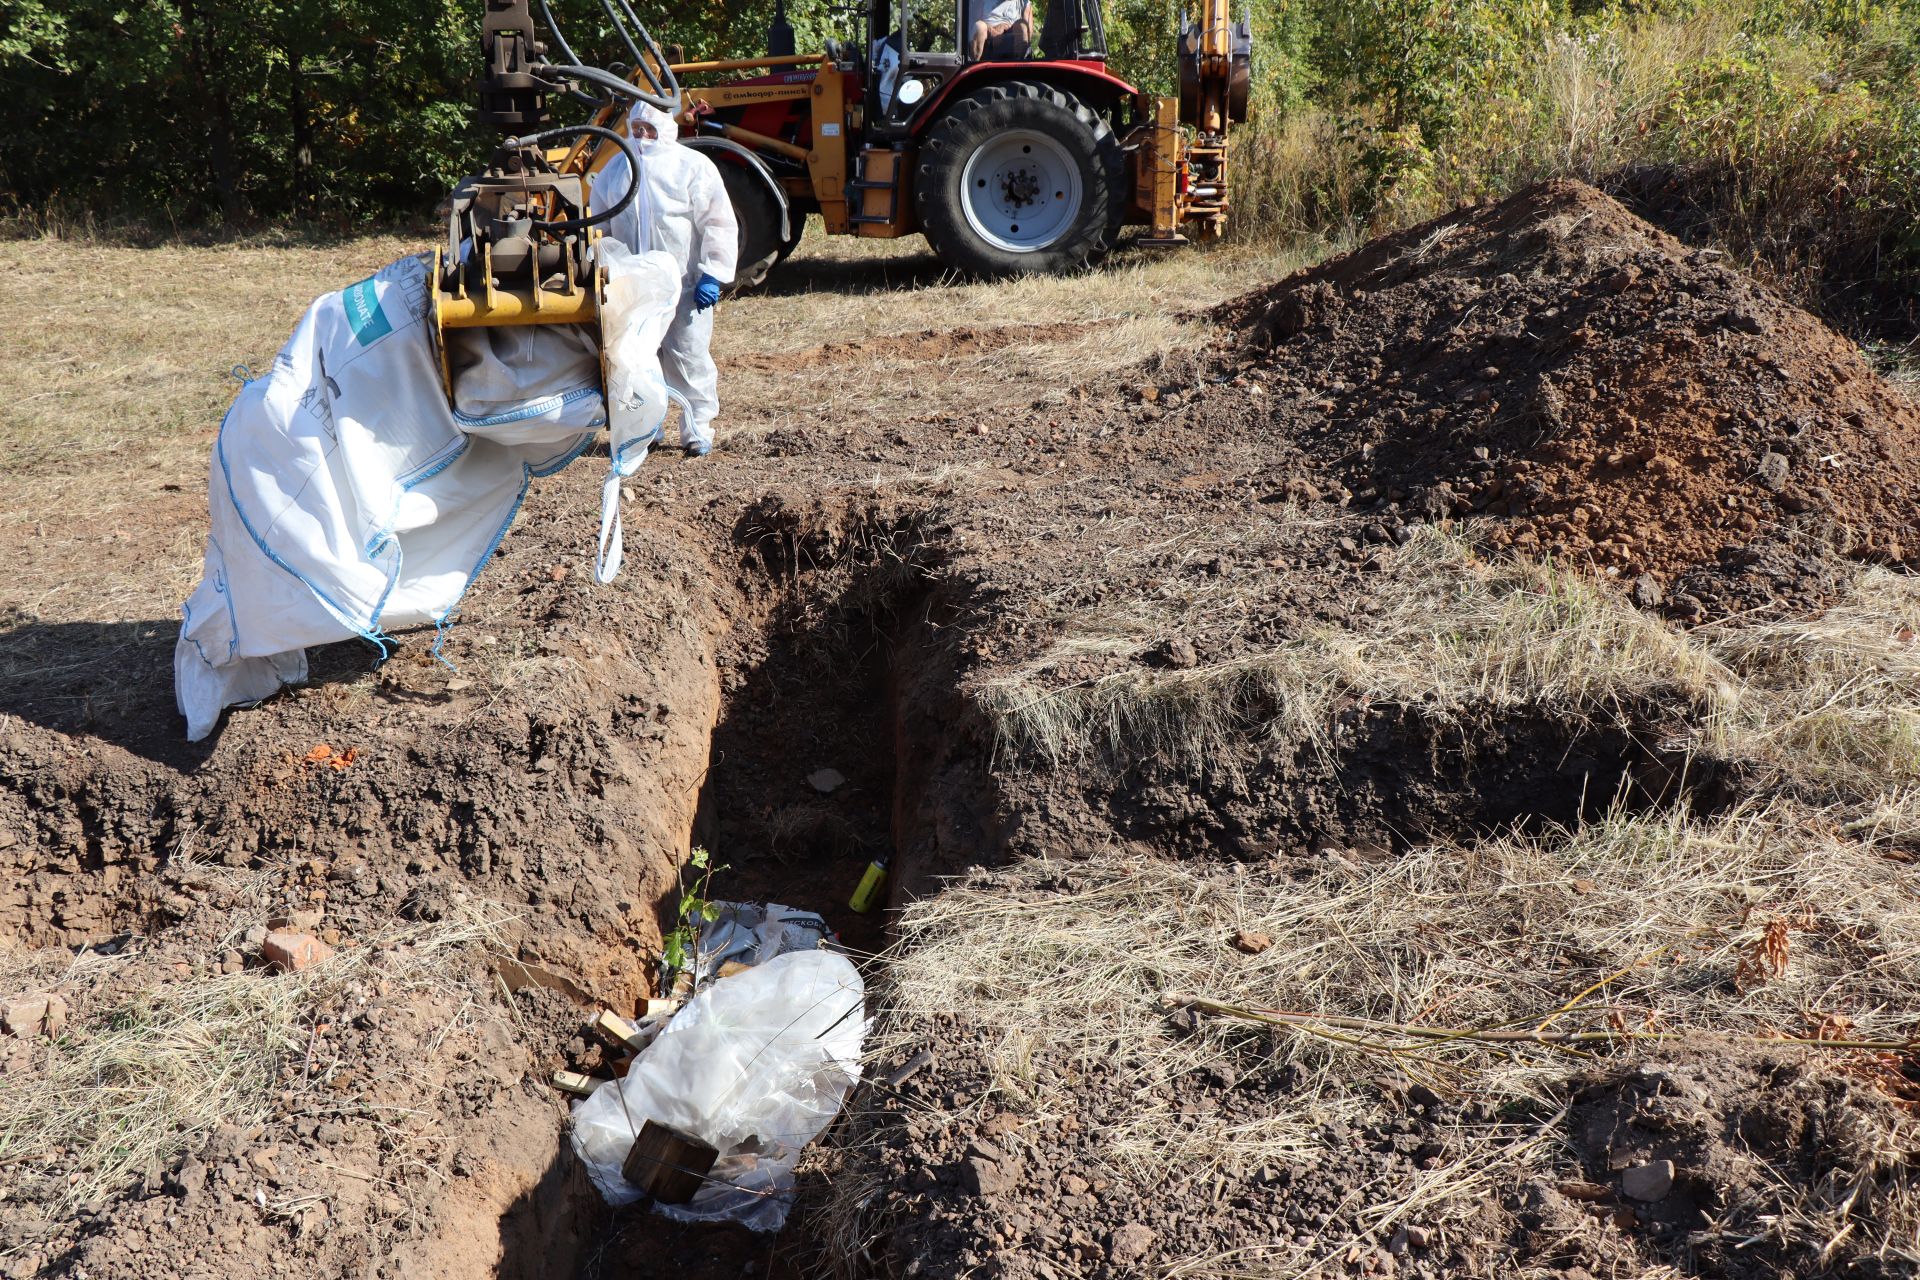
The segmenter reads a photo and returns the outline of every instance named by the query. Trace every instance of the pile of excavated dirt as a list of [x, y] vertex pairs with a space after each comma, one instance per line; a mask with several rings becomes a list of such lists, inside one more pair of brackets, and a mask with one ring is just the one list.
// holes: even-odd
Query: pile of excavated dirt
[[1673, 592], [1673, 612], [1691, 619], [1766, 604], [1795, 608], [1824, 604], [1832, 573], [1818, 564], [1821, 550], [1868, 562], [1907, 565], [1920, 559], [1913, 523], [1920, 498], [1920, 409], [1881, 380], [1844, 338], [1705, 251], [1690, 251], [1595, 189], [1558, 181], [1492, 205], [1461, 210], [1234, 301], [1216, 314], [1237, 332], [1228, 393], [1209, 400], [1204, 417], [1223, 435], [1287, 431], [1324, 477], [1351, 492], [1350, 506], [1394, 520], [1487, 518], [1478, 534], [1487, 545], [1586, 563], [1638, 585], [1643, 603]]

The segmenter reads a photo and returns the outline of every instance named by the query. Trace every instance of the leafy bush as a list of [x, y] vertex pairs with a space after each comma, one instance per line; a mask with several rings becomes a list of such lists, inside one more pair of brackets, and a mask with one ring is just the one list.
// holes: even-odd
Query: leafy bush
[[[1249, 0], [1256, 39], [1255, 123], [1237, 136], [1236, 235], [1344, 240], [1553, 175], [1597, 179], [1631, 166], [1666, 165], [1704, 230], [1807, 287], [1835, 272], [1846, 289], [1871, 278], [1886, 296], [1920, 275], [1920, 0]], [[469, 122], [480, 0], [12, 0], [0, 40], [0, 202], [30, 212], [76, 203], [160, 224], [236, 224], [289, 216], [342, 228], [425, 213], [490, 144]], [[1154, 92], [1171, 92], [1181, 0], [1105, 0], [1112, 69]], [[690, 56], [740, 56], [760, 50], [775, 0], [685, 6], [642, 1], [640, 18]], [[591, 60], [624, 59], [596, 0], [553, 0], [574, 47]], [[802, 49], [854, 33], [832, 0], [790, 0], [787, 9]]]
[[1882, 310], [1911, 309], [1920, 253], [1920, 0], [1628, 0], [1570, 5], [1561, 0], [1357, 0], [1329, 1], [1315, 30], [1313, 88], [1298, 110], [1261, 119], [1238, 140], [1239, 235], [1283, 234], [1378, 231], [1424, 218], [1469, 198], [1503, 195], [1529, 182], [1563, 175], [1601, 182], [1624, 170], [1663, 165], [1670, 194], [1699, 232], [1740, 251], [1807, 298], [1877, 292]]

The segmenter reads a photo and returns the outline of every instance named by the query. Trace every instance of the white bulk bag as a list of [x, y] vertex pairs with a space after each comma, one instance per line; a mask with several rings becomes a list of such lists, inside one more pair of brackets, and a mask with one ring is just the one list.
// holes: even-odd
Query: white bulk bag
[[[383, 645], [391, 629], [450, 622], [465, 591], [504, 535], [533, 477], [555, 473], [585, 449], [606, 419], [597, 356], [579, 332], [546, 327], [519, 335], [496, 331], [455, 342], [448, 355], [460, 364], [454, 406], [449, 404], [432, 338], [430, 259], [414, 255], [312, 304], [266, 376], [247, 382], [222, 421], [209, 472], [210, 527], [202, 581], [186, 603], [175, 658], [176, 698], [193, 741], [210, 734], [225, 706], [261, 699], [306, 675], [305, 648], [359, 636]], [[618, 323], [650, 327], [649, 299], [669, 316], [677, 291], [656, 299], [642, 287]], [[657, 342], [650, 353], [624, 343], [621, 357], [633, 380], [658, 379]], [[641, 254], [650, 281], [663, 267]]]

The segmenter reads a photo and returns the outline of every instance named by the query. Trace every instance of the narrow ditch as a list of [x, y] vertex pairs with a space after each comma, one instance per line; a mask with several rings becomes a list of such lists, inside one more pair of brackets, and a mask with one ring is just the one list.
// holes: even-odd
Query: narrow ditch
[[[937, 591], [877, 587], [864, 569], [823, 595], [803, 584], [806, 540], [782, 532], [764, 565], [784, 595], [764, 620], [732, 641], [744, 661], [726, 673], [706, 773], [686, 843], [707, 848], [722, 867], [714, 892], [729, 898], [779, 901], [821, 912], [855, 953], [875, 954], [887, 943], [884, 916], [851, 913], [846, 900], [870, 858], [891, 856], [895, 905], [938, 889], [940, 879], [1023, 855], [1087, 848], [1118, 836], [1171, 854], [1242, 859], [1307, 854], [1335, 846], [1385, 858], [1418, 841], [1451, 841], [1466, 848], [1493, 831], [1572, 825], [1612, 808], [1715, 803], [1713, 778], [1682, 776], [1682, 761], [1639, 725], [1657, 709], [1629, 709], [1616, 721], [1598, 725], [1536, 708], [1507, 709], [1472, 722], [1440, 721], [1403, 706], [1350, 709], [1330, 753], [1248, 738], [1221, 767], [1197, 778], [1154, 762], [1136, 762], [1117, 773], [1071, 769], [995, 772], [990, 728], [958, 689], [951, 630]], [[530, 1216], [535, 1235], [512, 1252], [544, 1264], [502, 1275], [569, 1274], [585, 1280], [655, 1272], [665, 1256], [676, 1273], [698, 1280], [751, 1274], [814, 1275], [823, 1249], [806, 1216], [825, 1190], [804, 1172], [795, 1215], [776, 1240], [735, 1228], [678, 1226], [639, 1206], [610, 1212], [578, 1173], [563, 1137], [547, 1213]], [[845, 563], [816, 545], [814, 568]], [[664, 922], [676, 905], [670, 893], [658, 905]]]

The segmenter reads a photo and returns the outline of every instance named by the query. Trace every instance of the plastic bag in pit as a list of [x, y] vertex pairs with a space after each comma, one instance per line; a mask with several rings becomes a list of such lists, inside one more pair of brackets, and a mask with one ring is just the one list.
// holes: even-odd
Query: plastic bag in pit
[[573, 1144], [595, 1185], [611, 1205], [639, 1200], [641, 1191], [624, 1180], [621, 1169], [641, 1126], [650, 1119], [715, 1148], [720, 1153], [704, 1187], [685, 1205], [658, 1205], [659, 1212], [682, 1221], [730, 1220], [767, 1233], [781, 1228], [791, 1207], [793, 1172], [803, 1148], [831, 1122], [860, 1077], [860, 1056], [867, 1027], [862, 979], [850, 960], [835, 952], [814, 950], [789, 952], [703, 988], [668, 1024], [618, 1081], [608, 1082], [574, 1110]]
[[[821, 916], [776, 903], [760, 904], [719, 901], [710, 904], [715, 910], [713, 917], [700, 923], [693, 958], [694, 980], [703, 984], [731, 962], [749, 966], [765, 962], [787, 952], [816, 949], [833, 934]], [[661, 989], [673, 990], [677, 971], [663, 967]]]

